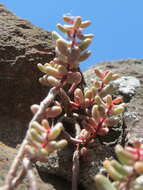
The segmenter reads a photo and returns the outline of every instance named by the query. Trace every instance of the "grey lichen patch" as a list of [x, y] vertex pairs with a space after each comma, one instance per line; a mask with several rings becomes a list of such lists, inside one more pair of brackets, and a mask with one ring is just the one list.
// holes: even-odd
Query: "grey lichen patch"
[[124, 114], [124, 118], [126, 118], [126, 120], [131, 120], [131, 119], [135, 121], [139, 121], [139, 119], [141, 119], [138, 114], [137, 112], [125, 112]]
[[136, 77], [130, 76], [125, 76], [127, 77], [122, 77], [118, 79], [113, 82], [115, 84], [119, 87], [119, 93], [123, 95], [124, 96], [129, 99], [133, 96], [134, 96], [136, 92], [138, 87], [140, 87], [140, 82]]

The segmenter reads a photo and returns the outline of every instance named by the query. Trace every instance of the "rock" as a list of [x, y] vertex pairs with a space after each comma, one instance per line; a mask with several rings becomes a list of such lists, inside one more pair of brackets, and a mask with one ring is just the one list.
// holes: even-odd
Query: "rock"
[[[1, 169], [0, 178], [0, 186], [2, 186], [6, 175], [8, 171], [10, 165], [16, 155], [17, 151], [17, 150], [4, 144], [1, 141], [0, 143], [0, 171]], [[36, 169], [34, 169], [34, 173], [36, 178], [37, 185], [37, 189], [40, 190], [63, 190], [65, 186], [65, 189], [68, 189], [67, 183], [63, 188], [62, 185], [56, 177], [52, 179], [53, 180], [54, 179], [55, 181], [55, 183], [54, 184], [51, 180], [50, 183], [49, 184], [47, 179], [42, 179], [42, 178], [39, 174]], [[19, 190], [24, 190], [29, 188], [27, 178], [25, 178], [23, 183], [19, 185], [16, 189]], [[56, 182], [56, 186], [55, 184]]]
[[27, 124], [32, 116], [30, 109], [30, 105], [34, 103], [39, 103], [47, 93], [47, 89], [40, 84], [38, 80], [42, 73], [37, 69], [37, 63], [42, 63], [49, 62], [55, 56], [53, 44], [51, 37], [51, 33], [35, 26], [28, 21], [17, 17], [2, 5], [0, 5], [0, 93], [1, 91], [0, 100], [0, 105], [1, 109], [0, 114], [0, 120], [2, 132], [0, 135], [0, 140], [8, 144], [15, 146], [16, 144], [21, 142], [27, 128]]
[[135, 95], [138, 87], [140, 87], [140, 82], [136, 77], [130, 76], [125, 76], [127, 77], [122, 77], [114, 81], [113, 83], [118, 86], [118, 93], [124, 96], [124, 100], [126, 97], [126, 101], [129, 101], [132, 97], [133, 96]]

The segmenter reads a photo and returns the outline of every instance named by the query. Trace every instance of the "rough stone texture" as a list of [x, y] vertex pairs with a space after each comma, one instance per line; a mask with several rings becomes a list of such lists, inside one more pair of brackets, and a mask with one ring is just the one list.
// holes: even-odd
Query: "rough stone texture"
[[38, 81], [39, 76], [42, 74], [37, 68], [37, 63], [41, 62], [42, 63], [49, 62], [54, 56], [54, 50], [50, 32], [45, 31], [31, 24], [29, 21], [19, 18], [5, 8], [4, 6], [0, 5], [0, 93], [0, 105], [1, 109], [0, 114], [0, 118], [2, 133], [0, 133], [0, 139], [6, 143], [11, 145], [15, 145], [22, 141], [21, 137], [24, 135], [23, 130], [26, 130], [26, 126], [31, 116], [30, 109], [29, 107], [34, 103], [39, 103], [43, 98], [47, 92], [47, 88], [41, 86]]
[[135, 95], [138, 87], [140, 87], [140, 82], [136, 77], [130, 76], [124, 76], [126, 77], [122, 77], [112, 82], [114, 83], [114, 84], [118, 86], [118, 91], [120, 95], [121, 93], [124, 97], [125, 99], [125, 96], [127, 100], [131, 99], [133, 95], [134, 96]]
[[[2, 186], [6, 175], [10, 165], [14, 158], [16, 154], [17, 150], [16, 150], [12, 148], [7, 146], [1, 142], [0, 143], [0, 172], [1, 170], [0, 177], [0, 186]], [[35, 169], [34, 171], [36, 178], [37, 182], [38, 190], [55, 190], [55, 187], [55, 186], [51, 184], [46, 182], [46, 181], [44, 182], [39, 176], [38, 172]], [[28, 185], [27, 179], [25, 179], [23, 183], [18, 186], [17, 190], [24, 190], [29, 188]], [[56, 188], [56, 189], [61, 190], [63, 189], [60, 188]], [[62, 185], [58, 186], [60, 187]]]

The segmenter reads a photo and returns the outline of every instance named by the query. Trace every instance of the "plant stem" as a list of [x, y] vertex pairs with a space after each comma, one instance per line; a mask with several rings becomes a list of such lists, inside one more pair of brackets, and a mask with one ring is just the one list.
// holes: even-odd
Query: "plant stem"
[[29, 124], [29, 129], [28, 127], [27, 133], [25, 139], [24, 139], [19, 151], [13, 162], [6, 178], [5, 184], [9, 186], [8, 187], [7, 190], [11, 190], [12, 182], [13, 178], [17, 177], [16, 176], [16, 173], [18, 169], [20, 162], [24, 157], [25, 151], [25, 145], [27, 144], [27, 140], [28, 132], [31, 127], [32, 122], [35, 121], [39, 121], [41, 120], [46, 108], [50, 105], [59, 91], [59, 88], [54, 87], [52, 88], [51, 88], [48, 94], [44, 100], [40, 103], [40, 105], [39, 109], [33, 117]]
[[31, 162], [26, 156], [23, 160], [23, 164], [27, 174], [28, 180], [30, 185], [30, 189], [33, 190], [37, 190], [37, 187], [35, 178], [32, 168]]
[[[26, 174], [26, 170], [23, 168], [22, 167], [21, 171], [20, 171], [18, 176], [13, 179], [12, 184], [13, 188], [20, 184], [21, 181], [25, 178]], [[12, 190], [12, 189], [11, 188], [11, 190]]]
[[78, 145], [73, 155], [73, 159], [72, 174], [72, 190], [77, 190], [78, 189], [78, 185], [79, 173], [79, 156], [80, 158], [78, 147]]
[[[78, 188], [79, 170], [79, 164], [80, 166], [79, 162], [80, 154], [79, 150], [80, 146], [79, 144], [76, 144], [76, 150], [74, 151], [73, 158], [72, 174], [72, 190], [77, 190]], [[80, 125], [76, 122], [75, 125], [75, 130], [76, 138], [74, 139], [78, 139], [79, 135], [80, 135], [81, 131]]]

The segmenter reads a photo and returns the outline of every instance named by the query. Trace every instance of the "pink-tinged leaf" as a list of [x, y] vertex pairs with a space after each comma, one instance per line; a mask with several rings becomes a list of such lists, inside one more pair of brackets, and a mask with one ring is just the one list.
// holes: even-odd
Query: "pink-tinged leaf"
[[123, 102], [123, 97], [117, 97], [116, 99], [112, 100], [113, 105], [114, 104]]

